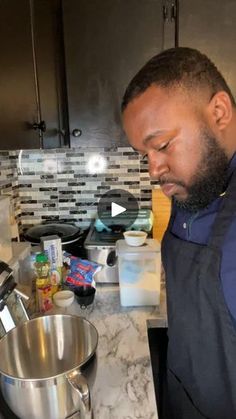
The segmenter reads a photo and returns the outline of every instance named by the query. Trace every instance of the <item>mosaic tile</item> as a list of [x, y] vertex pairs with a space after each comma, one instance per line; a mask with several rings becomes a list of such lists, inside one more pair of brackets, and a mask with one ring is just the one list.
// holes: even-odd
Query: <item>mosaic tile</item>
[[[90, 222], [96, 215], [98, 200], [106, 191], [119, 188], [129, 191], [140, 201], [140, 206], [150, 208], [151, 204], [149, 197], [152, 188], [158, 188], [157, 181], [150, 181], [148, 170], [147, 158], [142, 159], [139, 154], [130, 147], [109, 147], [107, 148], [94, 148], [87, 151], [83, 149], [25, 150], [20, 153], [18, 151], [0, 152], [0, 194], [8, 193], [13, 201], [15, 214], [23, 226], [36, 224], [41, 221], [62, 219], [67, 215], [67, 219], [79, 220], [84, 226], [88, 226]], [[102, 173], [89, 174], [87, 166], [88, 159], [95, 155], [103, 156], [107, 164]]]

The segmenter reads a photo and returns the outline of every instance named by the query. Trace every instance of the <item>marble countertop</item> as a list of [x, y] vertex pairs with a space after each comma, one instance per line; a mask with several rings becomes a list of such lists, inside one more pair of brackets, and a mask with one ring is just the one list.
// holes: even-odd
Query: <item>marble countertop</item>
[[50, 312], [81, 315], [91, 321], [97, 329], [99, 336], [99, 340], [96, 355], [96, 373], [94, 382], [91, 388], [91, 396], [94, 415], [94, 419], [158, 419], [150, 360], [147, 332], [147, 327], [166, 326], [165, 290], [161, 291], [161, 302], [160, 307], [121, 307], [119, 297], [119, 285], [99, 285], [97, 287], [94, 304], [92, 311], [88, 309], [82, 310], [76, 301], [67, 309], [55, 308]]
[[[97, 328], [99, 338], [95, 361], [96, 366], [92, 384], [90, 388], [94, 419], [157, 419], [158, 417], [151, 366], [147, 330], [148, 327], [163, 327], [167, 325], [165, 290], [164, 282], [162, 284], [160, 306], [154, 307], [121, 307], [118, 284], [98, 284], [92, 309], [81, 309], [76, 300], [70, 307], [64, 309], [55, 307], [46, 314], [60, 313], [78, 315], [85, 317]], [[14, 313], [17, 323], [25, 320], [16, 308]], [[32, 299], [28, 310], [34, 313], [34, 299]], [[23, 291], [27, 293], [29, 287], [23, 285]], [[14, 303], [15, 298], [12, 294], [12, 306], [16, 307]]]
[[[154, 307], [121, 307], [120, 302], [118, 285], [98, 284], [93, 307], [86, 309], [81, 309], [76, 300], [70, 307], [64, 309], [55, 307], [46, 314], [54, 314], [60, 313], [78, 315], [85, 317], [97, 328], [99, 338], [95, 361], [96, 367], [93, 379], [93, 383], [90, 388], [94, 419], [158, 419], [148, 342], [147, 327], [163, 327], [167, 325], [165, 294], [165, 288], [163, 283], [160, 300], [160, 306]], [[27, 293], [27, 289], [22, 290]]]

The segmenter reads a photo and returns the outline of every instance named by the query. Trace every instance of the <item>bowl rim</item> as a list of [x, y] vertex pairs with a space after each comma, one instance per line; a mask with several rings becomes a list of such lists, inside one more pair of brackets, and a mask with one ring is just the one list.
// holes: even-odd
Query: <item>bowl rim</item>
[[39, 382], [39, 385], [45, 385], [43, 384], [45, 381], [47, 388], [50, 383], [54, 385], [56, 380], [64, 379], [66, 375], [81, 368], [85, 366], [89, 360], [93, 357], [97, 349], [99, 336], [98, 331], [94, 324], [91, 321], [84, 317], [73, 314], [58, 313], [54, 314], [41, 315], [30, 319], [25, 321], [26, 322], [21, 323], [11, 330], [1, 338], [0, 346], [7, 340], [12, 339], [8, 336], [13, 336], [18, 333], [18, 331], [24, 328], [31, 327], [31, 324], [49, 321], [53, 318], [73, 318], [77, 322], [81, 322], [85, 324], [89, 327], [90, 332], [95, 335], [95, 344], [91, 352], [84, 360], [76, 366], [72, 368], [52, 376], [36, 378], [32, 377], [28, 378], [17, 377], [13, 375], [7, 373], [1, 370], [1, 374], [8, 378], [13, 379], [20, 383], [24, 381], [24, 387], [28, 383], [35, 382]]
[[[74, 297], [74, 292], [71, 290], [61, 290], [57, 291], [53, 296], [53, 299], [64, 300], [64, 301], [69, 300]], [[61, 296], [64, 295], [64, 297], [63, 298], [59, 297]]]
[[127, 231], [126, 231], [122, 234], [126, 237], [131, 237], [140, 238], [147, 237], [147, 232], [140, 230], [129, 230]]

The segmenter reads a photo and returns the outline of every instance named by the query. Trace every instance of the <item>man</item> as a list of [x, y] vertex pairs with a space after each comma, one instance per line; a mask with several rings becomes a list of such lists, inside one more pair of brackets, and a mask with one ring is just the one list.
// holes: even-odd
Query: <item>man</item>
[[168, 344], [167, 367], [168, 399], [168, 417], [172, 419], [193, 419], [197, 418], [220, 419], [236, 419], [236, 169], [236, 105], [231, 92], [224, 79], [215, 66], [206, 56], [195, 50], [187, 48], [175, 48], [164, 51], [150, 60], [139, 72], [130, 83], [125, 93], [122, 104], [123, 122], [125, 131], [132, 147], [143, 155], [147, 155], [151, 178], [158, 180], [163, 191], [172, 201], [172, 213], [170, 222], [162, 243], [162, 258], [166, 275], [168, 322]]

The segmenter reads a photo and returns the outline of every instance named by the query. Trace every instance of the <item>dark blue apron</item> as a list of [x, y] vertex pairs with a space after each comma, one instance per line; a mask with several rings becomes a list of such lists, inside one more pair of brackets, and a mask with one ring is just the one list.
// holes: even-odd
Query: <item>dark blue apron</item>
[[174, 218], [173, 214], [162, 243], [162, 258], [166, 275], [168, 323], [168, 339], [169, 337], [167, 360], [168, 405], [170, 419], [197, 419], [201, 418], [216, 419], [236, 419], [236, 329], [232, 318], [225, 301], [220, 277], [221, 251], [225, 236], [236, 213], [236, 170], [231, 179], [215, 221], [213, 225], [208, 245], [200, 245], [182, 240], [172, 234], [171, 229]]

